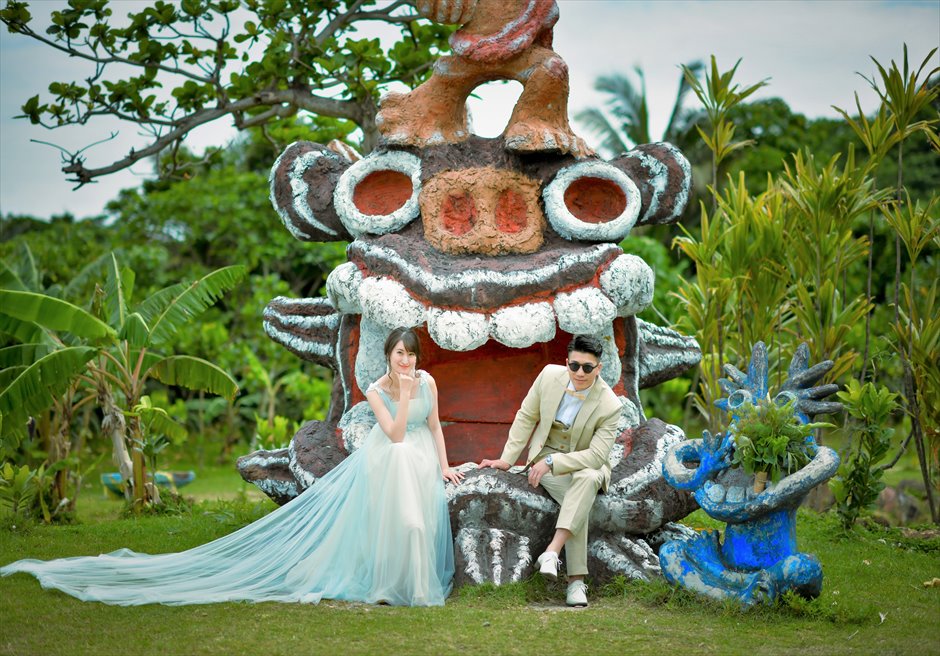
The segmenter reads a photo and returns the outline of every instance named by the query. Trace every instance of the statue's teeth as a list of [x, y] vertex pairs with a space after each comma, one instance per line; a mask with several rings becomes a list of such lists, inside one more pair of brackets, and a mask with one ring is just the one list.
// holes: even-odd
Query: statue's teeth
[[361, 312], [361, 308], [359, 300], [359, 289], [363, 279], [361, 272], [356, 265], [351, 262], [347, 262], [338, 266], [328, 275], [326, 285], [327, 295], [331, 303], [340, 313], [357, 314]]
[[550, 304], [546, 302], [541, 302], [503, 308], [492, 314], [490, 331], [493, 338], [500, 343], [512, 348], [524, 348], [536, 343], [550, 342], [555, 337], [556, 331], [555, 314]]
[[554, 302], [554, 307], [559, 329], [572, 334], [598, 334], [605, 331], [617, 315], [617, 308], [599, 289], [592, 287], [587, 287], [568, 292], [559, 293]]
[[712, 482], [707, 482], [704, 486], [707, 497], [714, 503], [720, 503], [724, 501], [726, 497], [726, 489], [720, 484]]
[[426, 317], [426, 308], [409, 294], [403, 285], [389, 278], [368, 277], [363, 280], [359, 288], [359, 298], [363, 316], [389, 329], [400, 327], [412, 328], [424, 324]]
[[617, 307], [617, 316], [627, 316], [634, 315], [649, 306], [653, 298], [655, 276], [651, 268], [640, 258], [634, 255], [625, 254], [617, 257], [599, 277], [601, 288]]
[[745, 499], [745, 488], [741, 486], [733, 486], [728, 488], [726, 497], [726, 501], [730, 503], [742, 503]]
[[487, 341], [489, 334], [489, 322], [484, 314], [478, 313], [446, 310], [431, 308], [428, 312], [428, 327], [429, 333], [434, 342], [446, 350], [459, 352], [472, 350], [482, 345]]

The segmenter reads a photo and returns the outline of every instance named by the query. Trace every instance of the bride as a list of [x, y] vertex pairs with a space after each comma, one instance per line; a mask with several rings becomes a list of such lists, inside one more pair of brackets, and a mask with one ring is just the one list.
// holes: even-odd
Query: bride
[[401, 605], [441, 605], [449, 594], [454, 570], [452, 537], [443, 481], [458, 484], [464, 475], [449, 468], [439, 416], [436, 382], [426, 372], [415, 369], [420, 350], [418, 338], [411, 329], [393, 329], [384, 346], [389, 371], [369, 387], [366, 396], [377, 421], [361, 447], [292, 501], [242, 529], [204, 545], [178, 553], [151, 555], [120, 549], [108, 554], [43, 561], [31, 559], [19, 560], [0, 569], [3, 577], [20, 571], [34, 575], [44, 588], [55, 588], [80, 599], [118, 605], [163, 604], [175, 605], [238, 601], [318, 602], [321, 598]]

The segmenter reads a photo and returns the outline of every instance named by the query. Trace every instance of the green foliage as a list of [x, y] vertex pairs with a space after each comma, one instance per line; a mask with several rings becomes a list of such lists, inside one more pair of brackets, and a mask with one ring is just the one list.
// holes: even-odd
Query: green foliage
[[810, 436], [816, 428], [832, 425], [823, 423], [802, 423], [795, 414], [793, 401], [780, 405], [768, 399], [762, 399], [757, 405], [746, 403], [734, 411], [739, 415], [733, 425], [735, 445], [732, 464], [742, 467], [749, 475], [764, 471], [772, 481], [777, 482], [782, 477], [794, 473], [806, 465], [816, 454], [816, 447]]
[[287, 447], [297, 428], [296, 424], [286, 417], [277, 415], [265, 419], [255, 413], [256, 426], [255, 449], [273, 450]]
[[852, 528], [861, 511], [872, 508], [884, 486], [881, 479], [885, 468], [878, 466], [888, 455], [894, 430], [887, 426], [891, 416], [898, 406], [897, 402], [898, 394], [893, 393], [884, 386], [877, 386], [870, 382], [863, 385], [851, 378], [845, 390], [837, 393], [847, 413], [854, 421], [849, 428], [851, 441], [844, 452], [838, 473], [828, 484], [834, 496], [838, 514], [845, 529]]
[[9, 462], [5, 462], [0, 468], [0, 502], [11, 514], [15, 516], [30, 508], [33, 500], [37, 496], [38, 489], [35, 481], [37, 472], [24, 465], [20, 467], [15, 467]]
[[[233, 121], [238, 129], [267, 126], [300, 113], [345, 120], [362, 129], [364, 150], [372, 150], [378, 135], [374, 120], [380, 95], [392, 82], [415, 86], [429, 76], [431, 60], [445, 50], [453, 28], [426, 23], [404, 3], [389, 4], [375, 0], [187, 0], [179, 4], [161, 1], [126, 14], [127, 22], [116, 20], [108, 0], [73, 0], [66, 9], [51, 11], [52, 24], [44, 34], [36, 31], [26, 2], [8, 0], [0, 18], [10, 33], [35, 40], [89, 64], [89, 74], [79, 81], [56, 81], [47, 88], [51, 98], [30, 97], [23, 105], [20, 117], [49, 128], [85, 124], [104, 114], [137, 126], [152, 137], [146, 147], [134, 149], [118, 162], [98, 168], [86, 167], [82, 150], [66, 154], [63, 171], [81, 185], [157, 153], [171, 152], [160, 172], [176, 173], [188, 167], [176, 157], [182, 141], [191, 130], [220, 119]], [[388, 49], [377, 39], [359, 34], [373, 20], [397, 26], [399, 32]]]
[[909, 405], [908, 412], [917, 412], [919, 424], [923, 429], [929, 451], [926, 455], [930, 459], [925, 463], [929, 479], [933, 480], [940, 471], [940, 405], [937, 401], [940, 397], [940, 305], [937, 301], [940, 271], [937, 271], [929, 287], [925, 285], [919, 287], [915, 296], [907, 285], [901, 285], [905, 306], [899, 313], [900, 322], [894, 326], [897, 350], [905, 355], [909, 363], [912, 383], [911, 394], [916, 390], [918, 403]]
[[936, 47], [930, 51], [916, 70], [909, 66], [907, 44], [903, 48], [903, 63], [900, 69], [893, 59], [888, 69], [872, 57], [879, 73], [880, 85], [873, 76], [866, 79], [882, 101], [882, 107], [890, 121], [895, 132], [895, 139], [899, 144], [916, 132], [929, 130], [931, 126], [937, 123], [938, 119], [918, 121], [917, 117], [924, 109], [929, 108], [934, 99], [940, 94], [940, 88], [929, 86], [929, 80], [940, 71], [940, 67], [927, 68], [937, 51]]
[[[163, 433], [181, 441], [182, 435], [164, 411], [154, 406], [143, 392], [149, 378], [169, 385], [235, 397], [238, 384], [220, 367], [200, 358], [184, 355], [163, 355], [152, 350], [153, 345], [170, 344], [179, 332], [241, 281], [246, 271], [240, 266], [221, 268], [190, 283], [178, 283], [152, 294], [136, 307], [132, 306], [135, 276], [132, 270], [120, 266], [113, 252], [105, 262], [106, 283], [97, 285], [88, 310], [46, 294], [0, 289], [4, 304], [0, 313], [13, 321], [32, 323], [42, 328], [54, 347], [31, 344], [14, 351], [5, 350], [6, 357], [20, 357], [22, 369], [0, 391], [0, 412], [6, 417], [0, 449], [5, 457], [10, 457], [25, 433], [28, 420], [54, 407], [60, 420], [48, 428], [50, 448], [59, 460], [70, 451], [69, 422], [76, 407], [96, 401], [103, 413], [102, 427], [112, 440], [115, 460], [126, 480], [133, 478], [136, 502], [148, 501], [143, 455], [155, 462], [156, 455], [163, 447]], [[61, 474], [56, 483], [59, 498], [64, 498], [65, 474]], [[132, 447], [135, 461], [133, 468], [126, 447]], [[155, 487], [149, 486], [157, 501]]]
[[53, 519], [58, 519], [68, 500], [58, 500], [54, 493], [55, 475], [71, 464], [63, 459], [48, 466], [43, 464], [34, 469], [26, 465], [16, 466], [7, 460], [0, 467], [0, 508], [6, 508], [14, 518], [31, 519], [39, 519], [47, 524], [52, 523]]
[[0, 458], [7, 458], [19, 445], [20, 440], [24, 436], [29, 418], [47, 410], [60, 398], [68, 394], [75, 378], [84, 372], [88, 364], [97, 354], [97, 349], [89, 347], [78, 346], [62, 348], [42, 356], [34, 361], [24, 360], [24, 368], [0, 392], [0, 413], [4, 418], [0, 443]]
[[42, 294], [0, 289], [0, 303], [3, 307], [3, 313], [21, 322], [33, 323], [51, 330], [69, 333], [77, 337], [90, 339], [113, 338], [116, 334], [114, 329], [86, 311], [66, 301]]
[[743, 88], [733, 79], [741, 59], [728, 71], [720, 72], [715, 57], [712, 55], [710, 70], [706, 70], [704, 83], [699, 80], [695, 70], [687, 66], [682, 67], [686, 81], [703, 106], [707, 121], [707, 130], [696, 124], [697, 132], [712, 154], [712, 188], [717, 195], [720, 166], [734, 152], [753, 143], [749, 140], [734, 141], [735, 125], [729, 118], [729, 113], [737, 106], [766, 84], [766, 80]]

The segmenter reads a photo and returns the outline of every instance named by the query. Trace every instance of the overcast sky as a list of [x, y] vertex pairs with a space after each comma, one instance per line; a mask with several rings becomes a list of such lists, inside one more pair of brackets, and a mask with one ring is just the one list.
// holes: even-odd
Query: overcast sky
[[[654, 138], [660, 134], [668, 119], [677, 86], [680, 64], [715, 55], [723, 71], [742, 58], [736, 79], [746, 85], [769, 77], [769, 85], [754, 97], [782, 97], [793, 110], [811, 117], [836, 116], [830, 105], [852, 108], [857, 90], [866, 111], [876, 107], [875, 95], [855, 72], [870, 76], [876, 71], [869, 55], [886, 65], [892, 59], [900, 61], [903, 43], [907, 42], [914, 67], [919, 64], [930, 50], [940, 44], [940, 0], [804, 0], [687, 0], [559, 0], [561, 17], [555, 29], [555, 49], [568, 63], [571, 79], [570, 114], [583, 108], [601, 105], [604, 99], [591, 88], [598, 75], [630, 71], [638, 64], [645, 70]], [[38, 93], [47, 98], [46, 88], [51, 81], [80, 79], [90, 73], [82, 62], [68, 58], [25, 37], [10, 34], [0, 29], [0, 214], [21, 213], [44, 217], [68, 211], [79, 217], [97, 214], [121, 188], [135, 186], [151, 171], [150, 163], [139, 162], [134, 171], [114, 174], [74, 192], [61, 171], [58, 151], [30, 140], [52, 141], [72, 150], [107, 137], [112, 130], [121, 130], [119, 139], [88, 151], [88, 166], [101, 166], [120, 158], [131, 146], [144, 144], [133, 125], [100, 122], [66, 130], [49, 131], [13, 117], [27, 98]], [[487, 137], [501, 133], [520, 88], [516, 85], [489, 85], [479, 90], [482, 100], [470, 103], [476, 132]], [[209, 144], [226, 143], [235, 133], [229, 122], [219, 122], [196, 133], [188, 144], [197, 151]], [[66, 3], [55, 0], [41, 0], [31, 3], [33, 16], [39, 17]], [[112, 1], [117, 15], [136, 9], [139, 0]], [[932, 66], [940, 64], [935, 54]]]

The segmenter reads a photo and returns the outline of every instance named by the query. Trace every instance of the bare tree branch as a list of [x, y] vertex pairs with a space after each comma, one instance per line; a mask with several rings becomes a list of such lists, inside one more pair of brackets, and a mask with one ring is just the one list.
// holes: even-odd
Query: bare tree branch
[[237, 116], [235, 118], [235, 125], [240, 129], [244, 129], [257, 126], [263, 126], [275, 118], [283, 118], [297, 114], [297, 107], [289, 105], [276, 105], [267, 110], [248, 119], [242, 119]]
[[16, 31], [43, 43], [72, 57], [76, 57], [104, 65], [112, 63], [124, 64], [139, 68], [155, 69], [189, 78], [195, 81], [206, 83], [211, 83], [212, 79], [202, 77], [180, 68], [167, 66], [160, 64], [144, 63], [117, 56], [105, 48], [105, 51], [109, 53], [110, 57], [104, 58], [82, 52], [71, 46], [70, 41], [68, 46], [63, 46], [37, 33], [27, 26], [19, 25]]
[[[234, 115], [258, 107], [287, 104], [316, 113], [352, 120], [360, 124], [370, 110], [355, 102], [323, 98], [299, 89], [263, 91], [255, 95], [224, 106], [203, 109], [185, 117], [178, 122], [175, 129], [161, 136], [148, 146], [140, 150], [132, 150], [123, 158], [107, 166], [94, 169], [86, 168], [82, 159], [74, 156], [68, 165], [62, 168], [63, 173], [74, 175], [70, 181], [77, 182], [78, 188], [96, 178], [124, 169], [143, 159], [157, 154], [177, 140], [182, 138], [195, 128], [230, 114]], [[257, 125], [256, 119], [252, 124]]]
[[417, 14], [410, 14], [399, 16], [395, 16], [391, 14], [390, 10], [385, 11], [361, 12], [354, 13], [350, 18], [350, 22], [360, 20], [375, 20], [390, 23], [407, 24], [422, 17]]
[[321, 46], [329, 37], [333, 35], [344, 25], [350, 22], [350, 17], [358, 11], [364, 0], [355, 0], [349, 6], [346, 13], [339, 14], [323, 28], [319, 34], [315, 35], [314, 42], [317, 46]]

